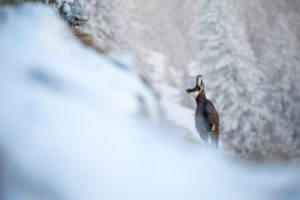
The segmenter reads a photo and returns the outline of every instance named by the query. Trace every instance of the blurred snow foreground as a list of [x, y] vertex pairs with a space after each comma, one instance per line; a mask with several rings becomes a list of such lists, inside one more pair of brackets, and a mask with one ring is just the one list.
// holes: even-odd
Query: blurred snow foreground
[[179, 143], [177, 139], [166, 134], [157, 124], [160, 112], [153, 94], [134, 71], [129, 56], [102, 56], [80, 44], [53, 10], [41, 5], [28, 4], [17, 8], [6, 8], [1, 12], [0, 39], [0, 176], [0, 199], [169, 199], [296, 199], [300, 198], [300, 190], [299, 175], [291, 170], [281, 168], [271, 169], [267, 166], [261, 167], [233, 163], [208, 150], [201, 150], [190, 144]]

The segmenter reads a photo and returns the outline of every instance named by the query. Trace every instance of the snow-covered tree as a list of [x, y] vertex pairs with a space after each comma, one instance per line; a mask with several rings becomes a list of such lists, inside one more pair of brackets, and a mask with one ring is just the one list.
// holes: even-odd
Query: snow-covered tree
[[265, 120], [264, 112], [266, 111], [263, 105], [263, 94], [259, 87], [262, 76], [257, 67], [256, 61], [247, 39], [244, 26], [239, 20], [237, 11], [226, 1], [213, 0], [209, 0], [200, 8], [200, 18], [198, 34], [199, 55], [198, 58], [199, 65], [193, 69], [194, 73], [204, 74], [208, 97], [213, 101], [220, 115], [220, 129], [221, 143], [226, 146], [235, 151], [242, 154], [251, 154], [251, 151], [260, 146], [260, 140], [258, 139], [263, 129]]
[[291, 15], [286, 15], [280, 14], [270, 36], [267, 41], [267, 50], [264, 56], [264, 61], [262, 64], [262, 69], [265, 75], [264, 89], [267, 94], [265, 101], [268, 102], [267, 104], [269, 112], [273, 114], [273, 121], [269, 121], [264, 131], [272, 133], [270, 138], [271, 142], [267, 144], [268, 150], [276, 153], [277, 152], [286, 156], [292, 156], [295, 152], [300, 142], [299, 140], [300, 134], [299, 130], [300, 120], [300, 91], [299, 87], [300, 83], [300, 72], [299, 67], [300, 63], [299, 54], [300, 46], [296, 36], [297, 31], [293, 31], [293, 24], [296, 23], [297, 16]]

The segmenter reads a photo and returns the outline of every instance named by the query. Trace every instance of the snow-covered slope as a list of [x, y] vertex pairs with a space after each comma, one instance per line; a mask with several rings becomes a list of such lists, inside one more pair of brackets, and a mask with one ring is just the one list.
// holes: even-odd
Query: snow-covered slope
[[41, 5], [28, 4], [17, 8], [5, 8], [1, 13], [0, 38], [0, 173], [0, 198], [5, 200], [26, 199], [147, 199], [231, 199], [295, 200], [300, 198], [299, 187], [299, 175], [295, 169], [282, 166], [275, 169], [272, 165], [258, 166], [233, 162], [216, 153], [185, 142], [157, 126], [155, 122], [159, 117], [159, 110], [153, 94], [128, 64], [128, 56], [101, 56], [91, 49], [83, 46], [74, 38], [67, 27], [54, 11]]
[[[96, 40], [101, 47], [117, 51], [123, 51], [132, 53], [135, 57], [137, 69], [139, 73], [154, 89], [159, 96], [162, 103], [162, 108], [169, 120], [169, 121], [178, 125], [186, 130], [188, 137], [199, 138], [198, 134], [195, 132], [193, 112], [192, 108], [186, 108], [180, 103], [184, 100], [189, 102], [189, 99], [185, 92], [178, 89], [182, 87], [183, 79], [186, 72], [184, 66], [192, 59], [195, 46], [190, 46], [190, 36], [193, 29], [191, 22], [196, 20], [195, 15], [199, 2], [198, 0], [188, 1], [177, 1], [169, 0], [165, 1], [151, 0], [152, 1], [118, 0], [82, 0], [83, 5], [89, 13], [90, 19], [83, 29], [95, 35]], [[188, 111], [183, 113], [179, 111]]]

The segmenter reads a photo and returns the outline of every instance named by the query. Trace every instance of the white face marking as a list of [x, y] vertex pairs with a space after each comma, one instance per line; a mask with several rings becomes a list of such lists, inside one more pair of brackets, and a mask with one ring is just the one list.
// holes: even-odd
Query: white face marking
[[198, 94], [199, 96], [200, 91], [196, 91], [194, 92], [190, 92], [189, 94], [193, 96], [195, 98], [197, 98]]

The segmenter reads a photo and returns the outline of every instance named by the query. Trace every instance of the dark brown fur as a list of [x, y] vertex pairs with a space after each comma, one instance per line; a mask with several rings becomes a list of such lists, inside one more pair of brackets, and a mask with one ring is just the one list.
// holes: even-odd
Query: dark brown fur
[[212, 145], [218, 148], [219, 130], [219, 117], [217, 112], [214, 106], [210, 100], [206, 99], [205, 93], [204, 89], [198, 96], [196, 99], [197, 106], [195, 116], [195, 122], [196, 128], [200, 135], [203, 140], [208, 143], [208, 138], [210, 134]]

